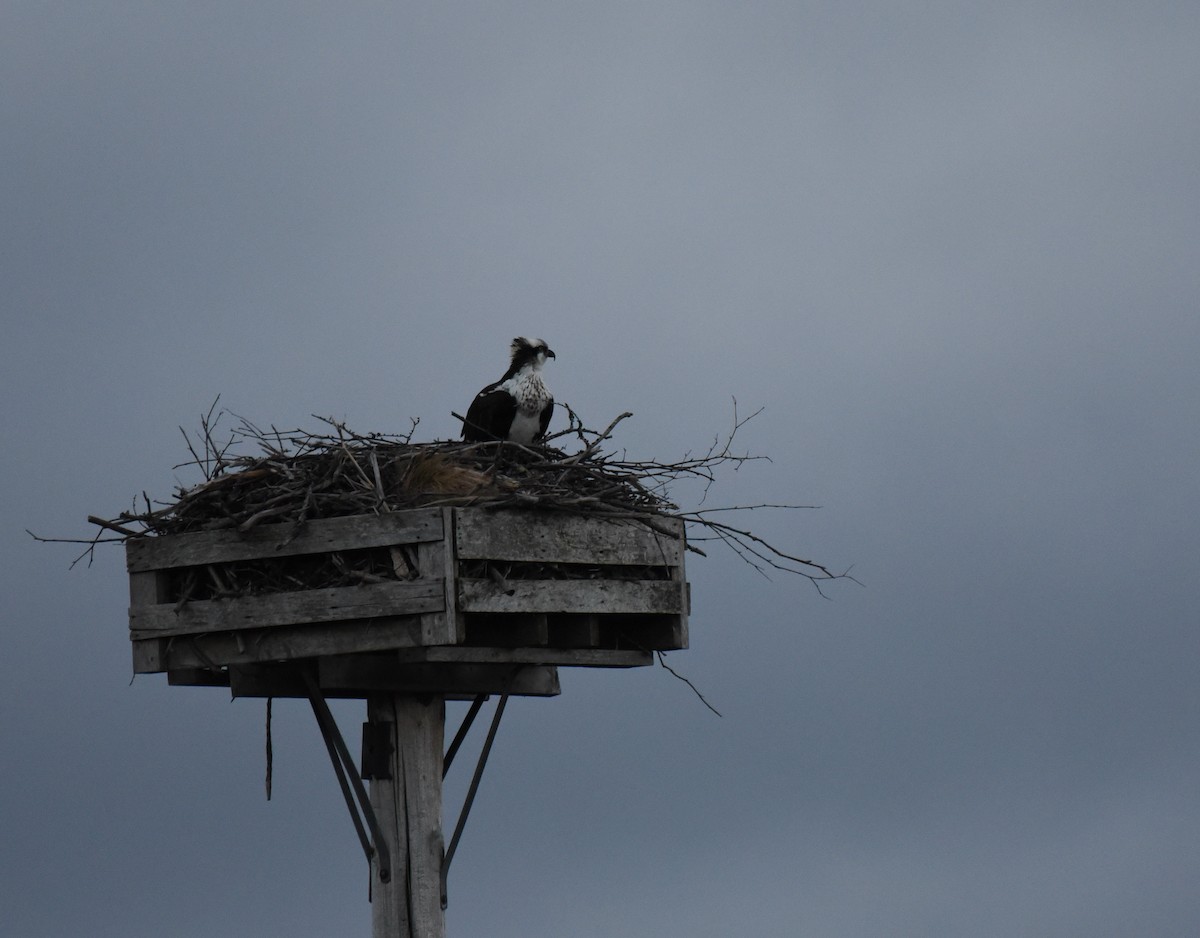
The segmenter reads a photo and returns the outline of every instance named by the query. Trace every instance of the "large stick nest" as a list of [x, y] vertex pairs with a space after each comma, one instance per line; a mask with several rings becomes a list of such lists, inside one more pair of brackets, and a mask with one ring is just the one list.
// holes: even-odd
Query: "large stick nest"
[[[203, 478], [197, 485], [179, 487], [170, 501], [152, 501], [145, 493], [134, 507], [113, 518], [88, 517], [100, 530], [83, 555], [90, 557], [96, 543], [218, 529], [248, 531], [262, 523], [302, 525], [309, 520], [435, 506], [512, 507], [640, 519], [653, 526], [656, 516], [682, 517], [688, 528], [688, 549], [703, 554], [697, 543], [714, 540], [723, 542], [764, 575], [774, 569], [807, 577], [820, 589], [820, 581], [842, 577], [820, 564], [782, 551], [750, 531], [716, 520], [717, 513], [807, 507], [764, 503], [682, 511], [668, 496], [671, 485], [686, 480], [701, 482], [706, 496], [718, 469], [766, 457], [735, 453], [731, 445], [738, 430], [758, 413], [739, 420], [735, 401], [733, 425], [727, 436], [716, 438], [706, 452], [668, 463], [632, 460], [602, 448], [626, 413], [614, 419], [603, 432], [588, 430], [568, 406], [569, 427], [541, 446], [450, 441], [412, 442], [416, 421], [406, 435], [358, 434], [339, 421], [321, 417], [322, 431], [264, 429], [227, 411], [215, 413], [216, 403], [202, 419], [198, 438], [182, 430], [191, 458], [175, 468], [198, 469]], [[218, 424], [226, 415], [238, 423], [218, 440]], [[571, 454], [553, 444], [565, 438], [579, 447]]]
[[[180, 488], [173, 503], [121, 514], [122, 526], [138, 522], [142, 534], [164, 535], [229, 527], [245, 532], [264, 522], [302, 524], [308, 520], [435, 506], [517, 507], [627, 516], [666, 514], [675, 509], [653, 479], [586, 449], [573, 455], [552, 446], [524, 446], [512, 443], [412, 442], [409, 435], [357, 434], [338, 421], [326, 420], [329, 432], [262, 430], [243, 420], [226, 441], [218, 445], [206, 418], [200, 446], [188, 439], [194, 465], [203, 470], [204, 482], [189, 488]], [[258, 452], [234, 452], [248, 441]]]

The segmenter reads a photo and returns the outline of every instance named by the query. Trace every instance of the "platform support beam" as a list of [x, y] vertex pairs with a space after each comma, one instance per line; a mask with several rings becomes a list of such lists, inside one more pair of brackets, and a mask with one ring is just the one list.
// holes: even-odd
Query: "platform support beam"
[[442, 775], [445, 707], [442, 696], [380, 693], [368, 698], [368, 722], [377, 725], [373, 733], [392, 740], [391, 752], [386, 761], [390, 778], [375, 777], [370, 780], [370, 801], [390, 849], [392, 872], [388, 881], [382, 881], [374, 862], [371, 871], [373, 938], [446, 938], [440, 886], [444, 850], [441, 822]]

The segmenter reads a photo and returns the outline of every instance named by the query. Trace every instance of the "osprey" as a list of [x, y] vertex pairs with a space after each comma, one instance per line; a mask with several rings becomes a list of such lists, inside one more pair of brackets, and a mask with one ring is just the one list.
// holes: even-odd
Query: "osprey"
[[509, 368], [500, 380], [489, 385], [479, 392], [468, 409], [461, 434], [466, 441], [490, 441], [505, 440], [526, 444], [541, 440], [545, 435], [553, 408], [553, 398], [542, 380], [541, 371], [547, 359], [556, 357], [543, 340], [518, 337], [511, 342], [511, 360]]

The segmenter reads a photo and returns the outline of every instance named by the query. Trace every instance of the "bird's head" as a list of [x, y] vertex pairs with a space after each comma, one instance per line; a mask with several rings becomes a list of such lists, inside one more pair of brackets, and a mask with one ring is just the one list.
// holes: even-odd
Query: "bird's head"
[[555, 354], [542, 339], [532, 339], [519, 336], [513, 339], [510, 347], [511, 355], [510, 373], [515, 373], [528, 366], [535, 370], [540, 370], [548, 358], [556, 358]]

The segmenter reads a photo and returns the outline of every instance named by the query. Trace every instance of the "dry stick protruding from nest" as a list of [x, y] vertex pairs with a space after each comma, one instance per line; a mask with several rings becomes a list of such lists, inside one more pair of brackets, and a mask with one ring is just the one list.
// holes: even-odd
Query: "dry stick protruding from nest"
[[[144, 495], [145, 507], [121, 513], [114, 519], [88, 518], [102, 530], [118, 536], [71, 539], [34, 538], [86, 544], [90, 562], [96, 544], [221, 527], [247, 530], [267, 521], [291, 523], [297, 533], [306, 520], [437, 505], [477, 505], [491, 508], [526, 507], [615, 518], [635, 518], [663, 533], [657, 517], [682, 517], [692, 534], [691, 541], [720, 540], [764, 576], [772, 569], [805, 577], [821, 592], [821, 581], [852, 577], [783, 550], [749, 530], [712, 519], [711, 512], [810, 506], [762, 504], [680, 511], [667, 492], [674, 483], [689, 479], [703, 483], [702, 505], [721, 469], [768, 457], [736, 453], [732, 447], [738, 431], [761, 411], [739, 417], [735, 398], [732, 427], [724, 436], [718, 435], [703, 455], [687, 454], [676, 462], [636, 461], [600, 450], [627, 413], [621, 414], [601, 432], [589, 430], [569, 406], [561, 404], [568, 413], [569, 427], [549, 439], [573, 435], [583, 447], [573, 455], [553, 447], [503, 443], [503, 462], [498, 462], [499, 444], [452, 441], [412, 443], [417, 419], [407, 434], [358, 434], [334, 418], [316, 417], [329, 428], [326, 432], [263, 430], [245, 418], [213, 406], [202, 418], [198, 445], [184, 433], [192, 460], [179, 465], [198, 467], [204, 479], [193, 487], [179, 489], [173, 502], [153, 502]], [[452, 487], [406, 491], [404, 466], [419, 458], [439, 460], [426, 474], [453, 470], [461, 475]], [[238, 422], [225, 441], [217, 441], [217, 425], [227, 413]], [[467, 485], [464, 480], [486, 478], [489, 484]], [[250, 443], [259, 453], [238, 452]]]
[[623, 420], [634, 416], [631, 412], [626, 411], [617, 416], [600, 434], [579, 453], [562, 460], [563, 465], [572, 466], [589, 458], [604, 440], [610, 438], [613, 429]]

